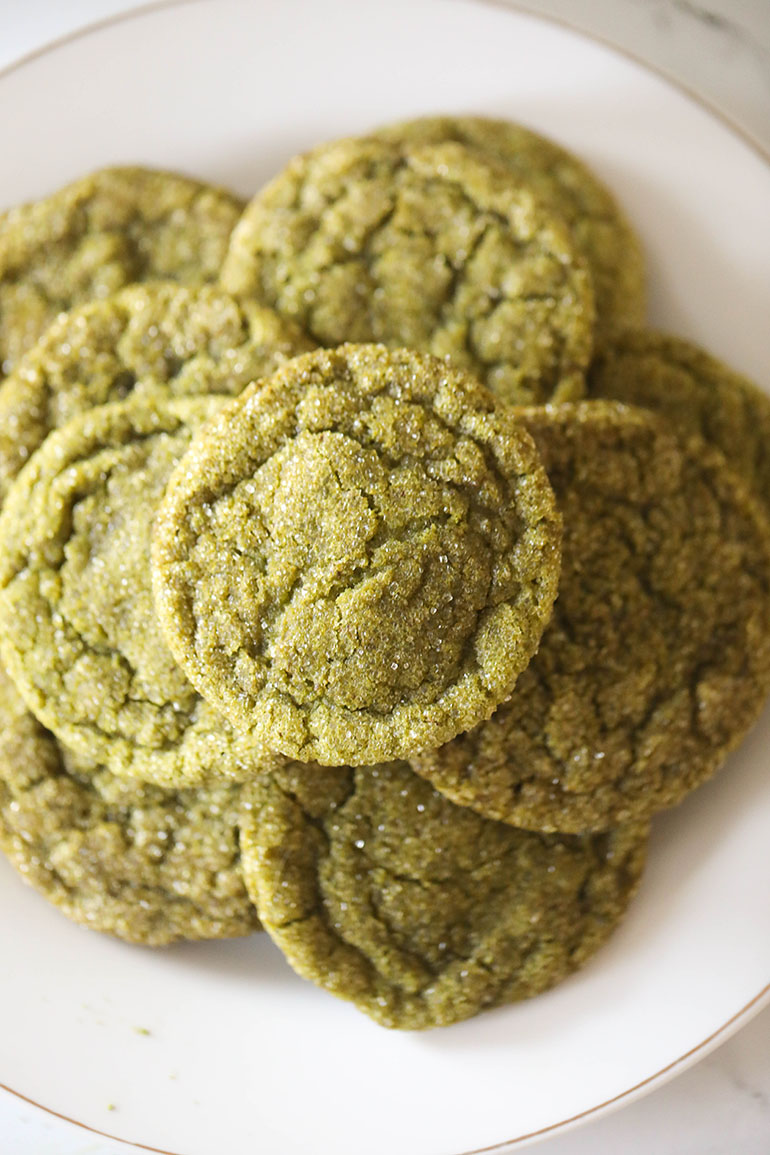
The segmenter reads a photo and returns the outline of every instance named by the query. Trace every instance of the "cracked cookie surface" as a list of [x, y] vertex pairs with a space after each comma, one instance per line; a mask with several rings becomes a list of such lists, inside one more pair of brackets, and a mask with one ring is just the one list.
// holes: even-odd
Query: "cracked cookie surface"
[[555, 490], [564, 521], [563, 565], [558, 599], [537, 653], [509, 698], [488, 721], [439, 749], [411, 760], [414, 768], [455, 801], [516, 825], [545, 830], [580, 831], [647, 816], [674, 804], [709, 777], [754, 721], [770, 688], [770, 531], [759, 507], [719, 453], [699, 441], [679, 442], [651, 415], [609, 402], [586, 402], [578, 405], [520, 411], [520, 416], [537, 443]]
[[588, 379], [588, 394], [594, 398], [606, 398], [650, 409], [671, 423], [671, 428], [685, 436], [695, 434], [722, 451], [731, 467], [741, 474], [766, 507], [770, 509], [770, 397], [756, 385], [695, 345], [680, 338], [654, 331], [641, 330], [626, 332], [601, 352], [592, 365]]
[[321, 345], [333, 346], [343, 342], [377, 342], [429, 352], [471, 371], [503, 399], [525, 403], [582, 396], [585, 370], [591, 355], [595, 312], [590, 273], [563, 223], [527, 190], [513, 186], [505, 171], [485, 162], [458, 143], [399, 145], [371, 138], [337, 141], [294, 159], [247, 207], [233, 235], [220, 280], [229, 291], [261, 300], [296, 322]]
[[72, 750], [121, 774], [142, 778], [163, 786], [196, 785], [218, 779], [240, 780], [261, 771], [265, 754], [250, 738], [235, 733], [229, 723], [195, 691], [163, 642], [153, 609], [149, 557], [152, 522], [169, 475], [195, 434], [225, 401], [220, 397], [170, 400], [150, 396], [91, 409], [51, 435], [13, 484], [0, 520], [0, 646], [8, 670], [34, 714]]
[[22, 877], [69, 917], [90, 928], [146, 945], [160, 945], [180, 939], [206, 939], [245, 935], [260, 929], [256, 911], [246, 892], [241, 871], [238, 831], [239, 788], [225, 786], [175, 792], [119, 779], [103, 768], [84, 762], [65, 750], [28, 710], [5, 673], [0, 668], [0, 846]]
[[591, 170], [575, 156], [552, 141], [519, 124], [497, 119], [468, 116], [436, 116], [388, 125], [376, 132], [376, 137], [397, 142], [424, 143], [454, 141], [477, 152], [481, 157], [503, 166], [513, 180], [532, 190], [543, 203], [555, 210], [568, 226], [578, 248], [588, 263], [595, 291], [597, 342], [602, 345], [614, 331], [644, 324], [646, 309], [644, 262], [640, 241], [612, 195]]
[[313, 346], [296, 328], [268, 309], [249, 302], [240, 303], [212, 285], [194, 287], [159, 281], [129, 286], [104, 300], [91, 301], [57, 318], [0, 386], [0, 502], [19, 469], [50, 432], [89, 407], [159, 390], [171, 396], [217, 393], [235, 395], [256, 378], [267, 375], [287, 359]]
[[360, 1008], [384, 1026], [415, 1029], [447, 1025], [489, 1008], [536, 995], [578, 968], [604, 942], [624, 912], [642, 873], [647, 837], [646, 823], [631, 824], [596, 836], [539, 835], [489, 820], [450, 802], [401, 762], [374, 767], [324, 768], [293, 764], [244, 787], [241, 838], [244, 876], [265, 928], [298, 973]]
[[303, 355], [228, 405], [193, 446], [171, 479], [157, 519], [153, 545], [153, 577], [157, 614], [172, 650], [194, 684], [238, 726], [253, 732], [266, 746], [306, 762], [365, 764], [434, 745], [493, 712], [530, 658], [550, 613], [558, 582], [560, 525], [552, 493], [530, 436], [485, 388], [439, 360], [409, 351], [352, 345]]
[[7, 211], [0, 234], [0, 375], [8, 373], [59, 313], [92, 298], [104, 298], [130, 282], [164, 278], [195, 284], [217, 279], [230, 234], [244, 206], [232, 193], [181, 175], [137, 167], [117, 167], [100, 170], [63, 188], [44, 199]]

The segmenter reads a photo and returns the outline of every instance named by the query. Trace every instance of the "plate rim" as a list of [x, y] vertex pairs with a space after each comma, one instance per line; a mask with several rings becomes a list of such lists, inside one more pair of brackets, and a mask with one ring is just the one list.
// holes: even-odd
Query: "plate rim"
[[[678, 1074], [694, 1065], [727, 1040], [770, 1004], [770, 982], [749, 1001], [703, 1040], [664, 1066], [627, 1089], [598, 1104], [546, 1126], [494, 1144], [451, 1153], [451, 1155], [485, 1155], [504, 1152], [520, 1145], [543, 1139], [558, 1131], [568, 1132], [594, 1116], [598, 1118], [653, 1091], [657, 1084], [663, 1085]], [[148, 1151], [156, 1155], [185, 1155], [184, 1152], [160, 1148], [118, 1136], [64, 1114], [0, 1082], [0, 1089], [53, 1117], [80, 1128], [90, 1134], [94, 1134], [137, 1150]], [[163, 6], [169, 6], [166, 0], [162, 0]], [[191, 0], [178, 0], [180, 4]]]
[[[528, 6], [526, 0], [461, 0], [500, 11], [529, 17], [545, 24], [561, 28], [605, 48], [655, 76], [676, 90], [688, 100], [709, 113], [740, 139], [762, 160], [770, 165], [770, 146], [766, 146], [752, 132], [718, 106], [714, 101], [698, 92], [683, 81], [624, 47], [618, 45], [602, 34], [583, 29], [571, 23], [568, 18], [542, 12]], [[91, 21], [69, 32], [58, 35], [0, 67], [0, 83], [7, 76], [39, 58], [71, 43], [115, 25], [149, 15], [156, 11], [197, 4], [211, 4], [215, 0], [145, 0], [128, 9]], [[443, 0], [448, 3], [454, 0]]]
[[[601, 1117], [628, 1103], [643, 1097], [704, 1058], [770, 1005], [770, 985], [769, 981], [763, 988], [700, 1042], [630, 1087], [593, 1106], [543, 1127], [488, 1145], [452, 1152], [447, 1155], [492, 1155], [541, 1140], [557, 1132], [567, 1132], [594, 1117]], [[770, 151], [752, 133], [713, 102], [662, 69], [598, 33], [577, 27], [565, 17], [534, 10], [523, 0], [461, 0], [512, 15], [524, 16], [563, 30], [602, 47], [654, 76], [719, 122], [766, 164], [770, 166]], [[57, 36], [26, 52], [0, 68], [0, 81], [39, 59], [106, 29], [150, 16], [159, 11], [204, 4], [214, 6], [215, 0], [146, 0], [142, 3], [87, 23]], [[48, 1115], [92, 1134], [137, 1150], [152, 1152], [156, 1155], [186, 1155], [181, 1151], [158, 1147], [122, 1137], [76, 1119], [0, 1082], [0, 1090]]]

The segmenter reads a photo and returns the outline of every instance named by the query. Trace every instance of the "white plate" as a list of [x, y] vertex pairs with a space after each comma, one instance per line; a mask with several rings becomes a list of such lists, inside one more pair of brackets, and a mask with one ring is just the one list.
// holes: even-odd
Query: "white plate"
[[[714, 1044], [768, 1000], [770, 976], [770, 781], [767, 774], [770, 713], [716, 780], [657, 824], [643, 890], [618, 934], [583, 972], [544, 997], [428, 1034], [390, 1033], [294, 976], [264, 935], [233, 943], [184, 945], [155, 953], [100, 937], [69, 924], [0, 863], [2, 1030], [0, 1034], [0, 1082], [41, 1105], [108, 1134], [182, 1155], [307, 1155], [455, 1155], [522, 1142], [648, 1089]], [[219, 1], [156, 7], [62, 44], [0, 77], [0, 202], [10, 204], [44, 194], [89, 169], [117, 161], [179, 168], [251, 193], [298, 148], [399, 117], [439, 111], [476, 111], [520, 119], [578, 151], [615, 190], [647, 244], [653, 322], [701, 342], [755, 379], [769, 381], [767, 325], [770, 314], [770, 172], [765, 162], [713, 115], [640, 66], [561, 27], [490, 4], [453, 0]]]

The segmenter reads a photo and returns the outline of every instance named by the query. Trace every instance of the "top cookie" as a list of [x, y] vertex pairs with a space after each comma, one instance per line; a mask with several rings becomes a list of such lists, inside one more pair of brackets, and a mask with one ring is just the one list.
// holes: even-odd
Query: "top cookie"
[[770, 397], [756, 385], [695, 345], [677, 337], [652, 331], [642, 330], [626, 332], [604, 349], [591, 366], [588, 382], [589, 396], [597, 398], [608, 398], [650, 409], [666, 418], [682, 435], [696, 434], [722, 451], [733, 469], [740, 473], [766, 507], [770, 507]]
[[104, 300], [91, 301], [58, 317], [0, 386], [0, 505], [11, 481], [52, 429], [58, 428], [86, 409], [126, 397], [162, 393], [170, 397], [209, 393], [238, 394], [250, 381], [270, 374], [284, 360], [313, 347], [297, 328], [269, 309], [250, 302], [239, 303], [215, 286], [183, 286], [171, 281], [130, 285]]
[[497, 119], [469, 116], [437, 116], [389, 125], [377, 131], [376, 136], [386, 140], [415, 144], [454, 141], [478, 152], [481, 157], [503, 165], [513, 181], [533, 191], [542, 202], [553, 208], [568, 225], [572, 236], [590, 268], [596, 299], [596, 331], [598, 343], [603, 344], [612, 332], [644, 324], [646, 309], [644, 260], [640, 242], [613, 196], [590, 169], [568, 151], [519, 124]]
[[681, 445], [652, 415], [607, 401], [521, 411], [520, 417], [534, 437], [555, 490], [564, 521], [563, 562], [558, 601], [537, 653], [510, 696], [489, 720], [437, 750], [412, 759], [412, 765], [453, 801], [524, 828], [570, 832], [604, 829], [616, 823], [644, 819], [677, 802], [710, 776], [755, 720], [770, 689], [770, 530], [761, 510], [718, 452], [697, 440]]
[[363, 138], [330, 143], [294, 160], [248, 206], [234, 232], [220, 280], [229, 291], [262, 300], [301, 325], [320, 345], [374, 341], [431, 352], [471, 371], [503, 398], [525, 403], [582, 396], [583, 374], [591, 355], [595, 314], [590, 273], [562, 221], [526, 189], [513, 184], [508, 173], [455, 142], [416, 145]]
[[172, 476], [156, 522], [153, 557], [156, 610], [171, 649], [191, 680], [237, 726], [249, 729], [272, 749], [307, 762], [365, 764], [432, 746], [488, 715], [508, 693], [534, 650], [550, 613], [558, 582], [560, 525], [551, 490], [529, 434], [476, 381], [429, 356], [377, 346], [344, 346], [303, 355], [228, 405], [196, 442]]
[[0, 375], [9, 373], [21, 355], [37, 341], [58, 313], [92, 298], [103, 298], [130, 282], [166, 277], [189, 284], [216, 280], [230, 235], [243, 206], [231, 193], [180, 175], [136, 167], [102, 169], [71, 184], [44, 199], [9, 210], [0, 231]]

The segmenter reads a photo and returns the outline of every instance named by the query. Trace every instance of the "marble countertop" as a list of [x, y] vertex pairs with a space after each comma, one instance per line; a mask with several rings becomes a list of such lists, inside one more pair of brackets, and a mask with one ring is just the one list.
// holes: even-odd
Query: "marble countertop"
[[[550, 16], [618, 47], [678, 82], [707, 103], [770, 156], [770, 0], [526, 0], [513, 6]], [[546, 1155], [596, 1155], [599, 1151], [633, 1155], [767, 1155], [770, 1151], [770, 1006], [715, 1051], [654, 1092], [580, 1128], [545, 1139], [534, 1149]], [[0, 6], [0, 66], [86, 24], [141, 5], [126, 0], [25, 0], [24, 4]], [[10, 1094], [0, 1091], [0, 1150], [11, 1155], [118, 1155], [134, 1148], [100, 1138], [37, 1109]]]

